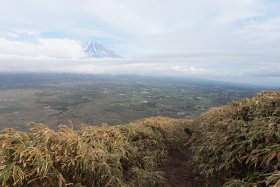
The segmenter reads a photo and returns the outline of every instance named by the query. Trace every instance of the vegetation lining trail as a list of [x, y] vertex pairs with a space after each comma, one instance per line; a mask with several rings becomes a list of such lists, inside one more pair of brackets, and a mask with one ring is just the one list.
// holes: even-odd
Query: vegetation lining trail
[[131, 123], [127, 125], [123, 125], [112, 127], [105, 125], [101, 127], [83, 126], [78, 130], [74, 130], [71, 128], [62, 128], [60, 131], [56, 132], [41, 124], [37, 125], [28, 132], [21, 132], [10, 129], [6, 129], [0, 132], [0, 140], [1, 144], [0, 157], [0, 179], [2, 186], [90, 186], [94, 187], [99, 186], [162, 186], [165, 182], [162, 171], [158, 168], [167, 154], [168, 147], [179, 146], [184, 137], [183, 128], [189, 121], [157, 117]]
[[201, 174], [211, 183], [215, 186], [266, 186], [271, 185], [280, 186], [280, 92], [272, 92], [268, 93], [260, 93], [255, 97], [251, 99], [244, 99], [214, 110], [210, 111], [195, 119], [192, 125], [195, 129], [190, 143], [193, 155], [193, 160]]
[[247, 186], [270, 186], [278, 187], [280, 183], [280, 92], [272, 92], [270, 93], [261, 93], [252, 99], [246, 99], [238, 101], [224, 107], [210, 111], [193, 120], [182, 120], [159, 117], [150, 118], [123, 125], [111, 127], [105, 125], [97, 127], [82, 125], [80, 129], [64, 128], [56, 132], [41, 124], [36, 125], [27, 132], [22, 132], [11, 129], [0, 130], [0, 185], [5, 186], [78, 186], [96, 187], [107, 186], [141, 186], [145, 187], [158, 186]]

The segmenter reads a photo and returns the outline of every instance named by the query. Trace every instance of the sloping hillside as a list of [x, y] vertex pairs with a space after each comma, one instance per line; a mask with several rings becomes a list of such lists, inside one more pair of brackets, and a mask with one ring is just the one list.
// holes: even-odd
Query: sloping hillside
[[108, 186], [188, 186], [266, 186], [271, 185], [280, 186], [280, 92], [272, 92], [270, 93], [261, 93], [253, 98], [235, 102], [224, 107], [212, 110], [193, 120], [182, 120], [159, 117], [145, 119], [127, 124], [112, 127], [104, 125], [97, 127], [82, 125], [80, 129], [75, 130], [70, 127], [65, 127], [58, 131], [54, 131], [41, 124], [36, 124], [27, 132], [22, 132], [11, 129], [0, 130], [0, 185], [5, 186], [85, 186], [91, 187]]
[[277, 183], [275, 186], [280, 186], [280, 92], [273, 92], [269, 93], [260, 93], [255, 97], [251, 99], [246, 99], [234, 102], [224, 107], [212, 110], [195, 119], [192, 125], [195, 129], [190, 143], [193, 155], [193, 159], [201, 174], [216, 186], [224, 185], [225, 186], [262, 186], [271, 185]]
[[1, 144], [0, 155], [0, 179], [2, 186], [105, 186], [162, 186], [165, 182], [163, 175], [159, 167], [166, 155], [169, 147], [179, 146], [184, 138], [184, 134], [183, 127], [189, 122], [184, 120], [175, 120], [167, 118], [158, 117], [135, 122], [129, 124], [112, 127], [108, 126], [95, 127], [83, 125], [79, 130], [74, 130], [70, 128], [64, 128], [57, 132], [53, 131], [44, 125], [36, 125], [27, 132], [21, 132], [10, 129], [6, 129], [0, 132], [0, 140]]

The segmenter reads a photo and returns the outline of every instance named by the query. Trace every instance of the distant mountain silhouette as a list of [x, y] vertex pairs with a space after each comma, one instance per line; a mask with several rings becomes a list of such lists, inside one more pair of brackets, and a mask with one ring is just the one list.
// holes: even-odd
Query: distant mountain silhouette
[[117, 58], [121, 57], [112, 50], [108, 48], [107, 48], [102, 44], [93, 40], [89, 41], [87, 41], [82, 44], [83, 49], [87, 56], [87, 57], [92, 58], [103, 58], [107, 57], [112, 58]]

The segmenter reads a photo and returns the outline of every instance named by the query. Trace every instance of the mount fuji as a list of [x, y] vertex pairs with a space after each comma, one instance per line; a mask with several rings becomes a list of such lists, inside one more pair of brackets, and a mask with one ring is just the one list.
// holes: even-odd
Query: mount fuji
[[85, 53], [88, 58], [107, 58], [105, 57], [112, 58], [120, 58], [120, 56], [114, 52], [114, 51], [110, 49], [105, 47], [105, 46], [98, 42], [97, 41], [91, 40], [92, 41], [87, 41], [83, 43], [82, 44], [83, 49]]

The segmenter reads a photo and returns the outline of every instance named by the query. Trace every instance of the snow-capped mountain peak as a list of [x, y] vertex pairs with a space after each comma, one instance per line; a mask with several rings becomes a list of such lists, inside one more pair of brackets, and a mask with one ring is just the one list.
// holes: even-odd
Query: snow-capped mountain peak
[[87, 41], [82, 44], [83, 49], [87, 56], [87, 57], [92, 58], [102, 58], [107, 57], [112, 58], [116, 58], [120, 57], [120, 56], [116, 54], [113, 50], [107, 48], [103, 45], [100, 43], [93, 40], [89, 41]]

